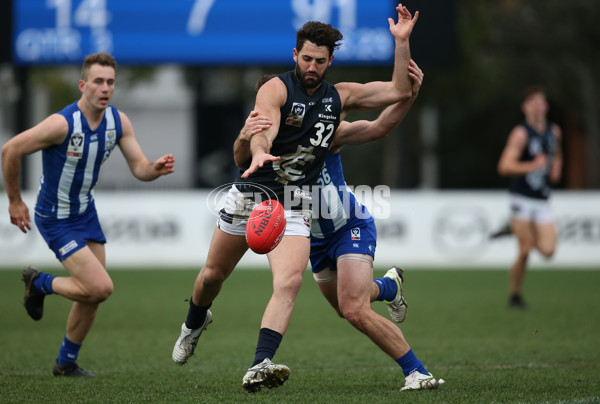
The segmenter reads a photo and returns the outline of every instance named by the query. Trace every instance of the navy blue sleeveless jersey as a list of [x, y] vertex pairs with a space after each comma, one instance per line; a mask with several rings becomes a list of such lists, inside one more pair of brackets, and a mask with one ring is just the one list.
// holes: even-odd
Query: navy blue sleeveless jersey
[[271, 147], [270, 154], [282, 157], [279, 161], [267, 163], [246, 179], [242, 179], [240, 175], [249, 167], [250, 161], [242, 168], [236, 179], [236, 184], [244, 183], [249, 185], [237, 185], [242, 192], [251, 192], [257, 189], [249, 183], [259, 184], [270, 189], [279, 200], [285, 200], [284, 193], [290, 193], [295, 188], [315, 185], [318, 178], [336, 130], [339, 125], [341, 110], [341, 101], [338, 93], [334, 86], [324, 81], [313, 95], [309, 95], [297, 79], [294, 71], [289, 71], [278, 76], [287, 87], [287, 99], [281, 110], [281, 119], [278, 133]]
[[319, 178], [317, 182], [320, 191], [319, 200], [318, 213], [313, 215], [311, 231], [311, 239], [324, 239], [332, 236], [340, 231], [347, 230], [357, 226], [362, 222], [374, 222], [374, 219], [366, 207], [358, 202], [354, 194], [347, 185], [344, 176], [340, 153], [334, 153], [328, 152], [326, 159]]
[[557, 145], [556, 138], [551, 128], [552, 126], [550, 122], [547, 123], [544, 133], [538, 133], [525, 122], [521, 123], [527, 133], [527, 144], [518, 161], [525, 162], [532, 161], [535, 157], [541, 153], [546, 153], [548, 165], [523, 176], [517, 176], [509, 178], [509, 192], [522, 195], [527, 197], [539, 199], [548, 199], [550, 192], [550, 188], [549, 173], [552, 166]]
[[62, 143], [42, 150], [43, 175], [40, 180], [40, 186], [35, 209], [36, 214], [45, 217], [62, 219], [76, 216], [94, 208], [93, 188], [97, 182], [101, 164], [106, 160], [122, 136], [121, 120], [117, 109], [110, 105], [105, 111], [104, 116], [98, 128], [91, 130], [85, 117], [75, 102], [57, 113], [65, 117], [68, 123], [68, 135]]

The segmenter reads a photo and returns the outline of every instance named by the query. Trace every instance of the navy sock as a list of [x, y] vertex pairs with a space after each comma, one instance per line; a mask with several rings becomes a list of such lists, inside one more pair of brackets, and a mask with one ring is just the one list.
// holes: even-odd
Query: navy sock
[[400, 365], [405, 376], [407, 376], [415, 371], [419, 371], [419, 372], [427, 375], [428, 373], [421, 361], [417, 358], [411, 348], [407, 353], [400, 358], [395, 361]]
[[207, 310], [211, 307], [212, 303], [206, 306], [196, 306], [194, 303], [192, 298], [190, 298], [189, 303], [189, 309], [186, 321], [185, 320], [186, 327], [193, 330], [201, 327], [204, 322], [206, 318]]
[[378, 278], [374, 280], [378, 285], [380, 290], [379, 294], [375, 300], [378, 301], [390, 301], [394, 300], [398, 291], [397, 285], [395, 281], [391, 279], [386, 277], [381, 277], [383, 278]]
[[53, 279], [57, 276], [47, 273], [41, 273], [33, 282], [34, 287], [46, 295], [49, 294], [53, 294], [52, 283]]
[[77, 344], [71, 341], [65, 336], [58, 355], [57, 362], [60, 365], [71, 363], [75, 362], [78, 356], [78, 353], [81, 347], [81, 344]]
[[254, 362], [253, 362], [252, 366], [262, 362], [266, 358], [272, 359], [279, 346], [283, 336], [279, 333], [273, 330], [266, 328], [261, 328], [259, 334]]

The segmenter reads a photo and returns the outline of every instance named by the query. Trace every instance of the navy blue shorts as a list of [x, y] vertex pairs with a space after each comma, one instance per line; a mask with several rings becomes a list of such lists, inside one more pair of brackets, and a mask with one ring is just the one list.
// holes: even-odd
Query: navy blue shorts
[[333, 236], [322, 239], [311, 237], [311, 243], [310, 260], [313, 273], [317, 273], [327, 268], [335, 272], [337, 259], [341, 256], [347, 254], [365, 254], [374, 257], [375, 253], [377, 235], [374, 221], [361, 221], [360, 223], [349, 226], [345, 226], [334, 234]]
[[89, 209], [89, 211], [81, 215], [65, 219], [47, 218], [35, 214], [35, 223], [40, 233], [49, 247], [55, 254], [58, 260], [62, 261], [77, 251], [86, 246], [87, 242], [91, 241], [103, 244], [107, 242], [99, 222], [96, 209]]

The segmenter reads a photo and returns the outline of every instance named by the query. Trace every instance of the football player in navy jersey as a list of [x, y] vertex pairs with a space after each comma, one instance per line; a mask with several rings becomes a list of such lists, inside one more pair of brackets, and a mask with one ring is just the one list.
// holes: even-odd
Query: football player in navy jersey
[[[412, 59], [409, 65], [409, 75], [413, 81], [413, 93], [410, 99], [388, 107], [373, 121], [362, 120], [353, 122], [341, 121], [317, 182], [321, 194], [313, 209], [310, 258], [313, 274], [322, 293], [340, 317], [345, 318], [356, 328], [367, 336], [387, 354], [400, 365], [405, 376], [403, 391], [437, 388], [444, 380], [437, 381], [425, 368], [412, 351], [399, 328], [372, 310], [370, 305], [371, 301], [386, 301], [391, 318], [398, 323], [404, 321], [407, 307], [402, 291], [402, 270], [393, 266], [384, 276], [373, 281], [373, 262], [376, 245], [376, 231], [373, 218], [365, 206], [359, 203], [345, 182], [340, 156], [340, 150], [344, 144], [360, 145], [383, 138], [402, 121], [416, 98], [423, 79], [423, 73]], [[239, 167], [251, 156], [247, 144], [250, 138], [259, 131], [267, 129], [272, 123], [269, 119], [252, 111], [234, 146], [234, 158]], [[264, 75], [257, 83], [257, 89], [276, 75]]]
[[44, 298], [50, 294], [58, 294], [74, 302], [67, 320], [66, 333], [53, 369], [54, 376], [95, 377], [90, 373], [80, 368], [76, 362], [80, 348], [94, 321], [100, 304], [113, 293], [113, 283], [106, 269], [105, 246], [106, 240], [98, 220], [92, 191], [98, 179], [101, 165], [118, 145], [134, 176], [143, 181], [150, 181], [174, 171], [174, 157], [170, 153], [153, 162], [148, 160], [137, 141], [129, 118], [109, 103], [114, 92], [116, 62], [112, 56], [104, 52], [85, 57], [79, 87], [81, 98], [61, 111], [51, 115], [35, 126], [15, 136], [2, 147], [2, 167], [9, 203], [10, 221], [24, 233], [31, 230], [29, 208], [22, 199], [19, 186], [20, 166], [23, 156], [42, 150], [43, 169], [38, 196], [35, 206], [35, 223], [42, 236], [70, 276], [54, 276], [31, 267], [24, 269], [25, 295], [24, 304], [28, 314], [35, 320], [42, 319]]
[[414, 16], [400, 3], [397, 7], [398, 21], [388, 20], [391, 34], [395, 37], [395, 63], [391, 81], [383, 82], [329, 84], [324, 78], [342, 38], [342, 34], [330, 25], [313, 21], [308, 22], [298, 31], [293, 56], [296, 65], [294, 70], [284, 73], [266, 83], [257, 93], [254, 111], [272, 120], [273, 126], [252, 136], [249, 143], [252, 158], [245, 163], [229, 192], [217, 223], [206, 262], [196, 279], [186, 321], [182, 325], [180, 335], [174, 346], [172, 358], [177, 364], [184, 364], [192, 355], [202, 332], [212, 320], [211, 306], [222, 286], [248, 248], [245, 238], [245, 228], [248, 216], [256, 203], [252, 200], [254, 191], [267, 188], [268, 198], [283, 201], [286, 212], [286, 231], [280, 245], [268, 254], [269, 261], [273, 276], [273, 293], [262, 318], [254, 361], [243, 379], [243, 387], [249, 392], [281, 385], [289, 377], [289, 367], [271, 362], [288, 327], [297, 294], [301, 286], [303, 273], [307, 266], [310, 252], [311, 209], [303, 203], [310, 197], [302, 192], [302, 187], [315, 185], [342, 115], [345, 111], [380, 109], [411, 97], [412, 83], [406, 71], [410, 59], [409, 38], [419, 13]]
[[509, 177], [509, 188], [512, 214], [511, 229], [518, 241], [518, 253], [509, 273], [509, 307], [525, 309], [526, 305], [521, 295], [526, 266], [530, 251], [535, 249], [549, 259], [555, 252], [557, 237], [553, 214], [549, 202], [551, 184], [560, 181], [562, 168], [561, 130], [558, 125], [548, 120], [549, 105], [543, 87], [535, 85], [525, 89], [521, 105], [524, 121], [514, 127], [510, 133], [498, 164], [498, 171], [500, 175]]

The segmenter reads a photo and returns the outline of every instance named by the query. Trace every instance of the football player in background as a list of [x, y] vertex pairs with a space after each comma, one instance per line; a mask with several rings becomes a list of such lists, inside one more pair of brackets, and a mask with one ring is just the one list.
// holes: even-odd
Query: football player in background
[[29, 209], [21, 197], [19, 178], [22, 157], [42, 150], [43, 170], [35, 208], [35, 223], [42, 236], [70, 276], [57, 276], [29, 267], [24, 270], [22, 279], [25, 283], [24, 304], [28, 314], [36, 321], [42, 319], [44, 298], [51, 294], [58, 294], [74, 302], [67, 320], [66, 331], [53, 371], [54, 376], [93, 377], [95, 375], [82, 369], [75, 363], [82, 344], [93, 324], [100, 304], [113, 293], [113, 283], [106, 269], [105, 246], [106, 240], [99, 222], [92, 191], [98, 179], [101, 166], [118, 144], [133, 175], [141, 181], [149, 181], [174, 172], [174, 156], [168, 153], [153, 163], [146, 158], [136, 138], [129, 118], [110, 104], [115, 86], [116, 63], [113, 56], [103, 52], [85, 57], [79, 87], [81, 98], [57, 113], [51, 115], [37, 125], [15, 136], [2, 147], [2, 167], [9, 203], [10, 221], [24, 233], [31, 230]]
[[[405, 70], [410, 60], [409, 38], [419, 13], [413, 18], [410, 12], [400, 4], [396, 8], [399, 20], [388, 19], [390, 31], [395, 39], [395, 67], [391, 82], [383, 82], [331, 84], [323, 80], [333, 60], [333, 51], [339, 47], [343, 35], [331, 25], [313, 21], [307, 22], [297, 33], [297, 41], [293, 53], [295, 69], [282, 74], [266, 83], [257, 94], [254, 109], [274, 122], [270, 128], [254, 135], [249, 144], [252, 157], [240, 172], [229, 192], [215, 230], [206, 262], [196, 278], [187, 316], [173, 350], [172, 359], [179, 364], [184, 364], [192, 355], [202, 332], [212, 320], [211, 306], [222, 286], [248, 248], [245, 238], [246, 221], [253, 205], [247, 201], [257, 185], [268, 189], [280, 200], [286, 200], [303, 187], [316, 184], [331, 141], [343, 113], [350, 110], [376, 110], [409, 98], [411, 94], [411, 82]], [[286, 230], [280, 245], [268, 254], [273, 280], [273, 292], [262, 318], [254, 361], [243, 378], [243, 387], [249, 392], [280, 386], [289, 378], [289, 367], [271, 362], [289, 325], [296, 297], [302, 283], [302, 276], [308, 264], [310, 249], [310, 208], [305, 209], [299, 200], [298, 207], [286, 206]]]
[[509, 135], [506, 145], [501, 155], [498, 165], [498, 174], [509, 177], [509, 188], [512, 214], [511, 229], [518, 242], [518, 253], [509, 273], [509, 307], [525, 309], [526, 304], [522, 297], [522, 287], [528, 258], [531, 251], [535, 249], [548, 258], [552, 257], [556, 249], [557, 237], [553, 214], [549, 202], [551, 184], [560, 181], [562, 169], [561, 132], [558, 125], [548, 120], [549, 106], [544, 89], [539, 86], [532, 86], [525, 90], [520, 109], [524, 115], [524, 121], [513, 128]]

